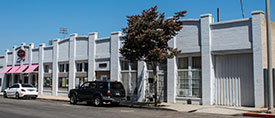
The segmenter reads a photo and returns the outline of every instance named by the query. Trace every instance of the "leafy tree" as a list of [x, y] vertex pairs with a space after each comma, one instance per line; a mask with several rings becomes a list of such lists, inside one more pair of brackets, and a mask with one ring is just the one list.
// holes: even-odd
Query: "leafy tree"
[[168, 58], [172, 58], [181, 52], [180, 50], [168, 46], [168, 41], [172, 39], [177, 33], [177, 32], [181, 30], [183, 21], [179, 19], [185, 15], [186, 11], [175, 12], [175, 16], [165, 19], [165, 14], [157, 12], [157, 5], [147, 10], [143, 10], [141, 14], [137, 15], [127, 16], [128, 26], [122, 29], [125, 34], [124, 38], [125, 40], [123, 47], [120, 49], [120, 53], [129, 61], [144, 61], [152, 66], [154, 77], [154, 88], [155, 94], [154, 96], [155, 106], [157, 106], [157, 100], [158, 102], [157, 93], [157, 71], [156, 69], [158, 64]]

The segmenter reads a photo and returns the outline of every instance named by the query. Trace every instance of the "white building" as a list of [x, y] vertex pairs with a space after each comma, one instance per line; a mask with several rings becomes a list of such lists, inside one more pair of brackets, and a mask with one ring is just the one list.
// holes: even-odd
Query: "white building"
[[[193, 104], [214, 105], [245, 106], [250, 106], [261, 107], [265, 106], [264, 77], [264, 69], [267, 68], [266, 43], [266, 29], [264, 15], [263, 11], [254, 11], [251, 18], [229, 21], [215, 23], [211, 14], [201, 15], [200, 19], [184, 20], [183, 28], [174, 39], [169, 42], [170, 46], [177, 48], [181, 50], [181, 54], [158, 67], [159, 87], [159, 92], [161, 97], [161, 101], [165, 101], [173, 103], [180, 102]], [[3, 90], [14, 83], [29, 83], [38, 87], [40, 94], [46, 94], [55, 96], [60, 95], [67, 95], [68, 90], [75, 88], [85, 81], [98, 80], [117, 80], [123, 82], [127, 91], [129, 99], [135, 99], [141, 101], [148, 100], [153, 94], [153, 87], [150, 78], [152, 78], [152, 70], [143, 62], [129, 63], [119, 54], [119, 49], [122, 45], [123, 40], [120, 32], [112, 32], [110, 37], [104, 38], [98, 38], [96, 32], [92, 32], [87, 36], [79, 36], [76, 34], [71, 34], [69, 38], [61, 40], [56, 38], [51, 45], [42, 44], [38, 47], [34, 47], [34, 44], [27, 45], [23, 43], [19, 46], [13, 46], [12, 50], [6, 50], [5, 55], [0, 56], [0, 90]], [[275, 40], [275, 23], [272, 21], [272, 40]], [[273, 43], [273, 51], [275, 51], [275, 46]]]

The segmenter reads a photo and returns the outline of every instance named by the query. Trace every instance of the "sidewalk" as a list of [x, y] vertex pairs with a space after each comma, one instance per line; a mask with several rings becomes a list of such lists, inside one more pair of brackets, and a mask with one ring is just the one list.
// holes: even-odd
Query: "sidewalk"
[[[153, 106], [155, 105], [151, 103], [138, 102], [134, 101], [124, 101], [120, 103], [122, 104], [121, 105], [126, 107], [143, 108], [149, 109], [166, 110], [181, 112], [196, 113], [209, 113], [213, 114], [230, 115], [238, 115], [240, 116], [246, 113], [259, 113], [266, 110], [266, 108], [258, 108], [244, 107], [240, 107], [222, 106], [211, 106], [193, 105], [189, 105], [178, 103], [174, 104], [166, 103], [162, 103], [157, 107]], [[39, 94], [38, 99], [44, 99], [62, 101], [69, 101], [69, 99], [68, 97], [58, 96], [40, 95]]]
[[[124, 101], [120, 104], [125, 107], [143, 108], [147, 109], [166, 110], [175, 111], [179, 112], [198, 113], [203, 113], [218, 114], [223, 115], [240, 116], [245, 115], [243, 116], [262, 117], [274, 117], [275, 118], [275, 115], [268, 115], [264, 113], [262, 113], [268, 109], [266, 108], [262, 108], [242, 107], [222, 106], [210, 106], [194, 105], [190, 105], [178, 103], [173, 104], [167, 103], [162, 103], [157, 107], [153, 106], [155, 105], [151, 103], [138, 102], [134, 101]], [[37, 99], [51, 100], [58, 101], [63, 101], [68, 102], [69, 100], [69, 98], [64, 96], [57, 96], [43, 95], [39, 95]], [[0, 96], [4, 95], [2, 94], [4, 93], [0, 93]]]

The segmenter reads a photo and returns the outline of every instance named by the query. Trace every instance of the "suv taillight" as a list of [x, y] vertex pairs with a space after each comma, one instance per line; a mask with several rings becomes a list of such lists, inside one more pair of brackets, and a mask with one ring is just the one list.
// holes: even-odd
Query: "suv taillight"
[[107, 93], [108, 96], [112, 95], [111, 94], [110, 90], [108, 90]]
[[22, 92], [26, 92], [26, 90], [25, 89], [21, 89]]

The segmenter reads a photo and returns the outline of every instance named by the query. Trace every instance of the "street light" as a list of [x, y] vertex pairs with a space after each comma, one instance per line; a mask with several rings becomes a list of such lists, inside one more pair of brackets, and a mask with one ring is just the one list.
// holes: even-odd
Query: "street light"
[[272, 68], [272, 46], [271, 37], [270, 20], [270, 0], [265, 0], [266, 4], [266, 23], [267, 39], [267, 48], [268, 56], [267, 54], [268, 58], [268, 111], [266, 112], [270, 113], [274, 113], [273, 100], [273, 85]]

